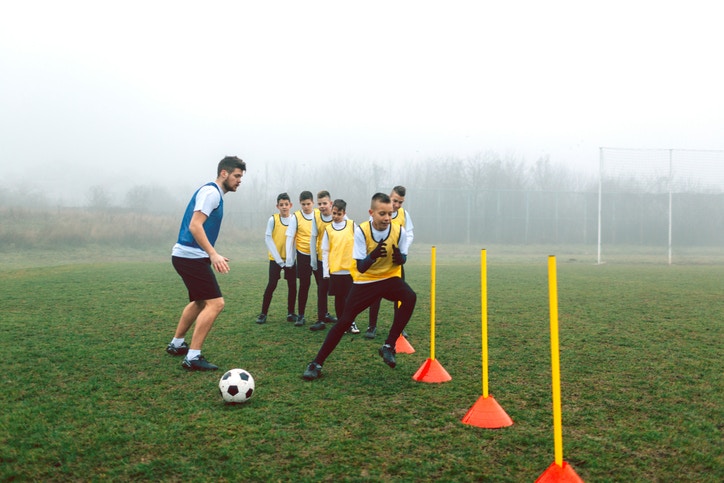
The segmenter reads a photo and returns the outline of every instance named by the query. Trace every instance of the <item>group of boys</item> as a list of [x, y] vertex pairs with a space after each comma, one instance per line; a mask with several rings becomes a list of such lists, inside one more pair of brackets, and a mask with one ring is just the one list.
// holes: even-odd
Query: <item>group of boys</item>
[[[262, 301], [262, 309], [256, 320], [257, 325], [267, 323], [267, 315], [273, 294], [283, 269], [288, 286], [287, 309], [287, 321], [294, 322], [295, 326], [304, 326], [306, 321], [305, 312], [313, 273], [317, 287], [317, 320], [309, 329], [320, 330], [325, 328], [327, 323], [337, 322], [337, 318], [331, 315], [328, 310], [327, 296], [329, 284], [328, 277], [324, 277], [321, 246], [326, 227], [332, 223], [333, 211], [331, 197], [327, 191], [320, 191], [317, 196], [318, 208], [314, 208], [313, 194], [309, 191], [303, 191], [300, 196], [301, 209], [291, 214], [292, 204], [288, 193], [282, 193], [277, 196], [277, 208], [279, 213], [272, 215], [268, 220], [265, 238], [269, 259], [269, 278]], [[294, 313], [295, 300], [297, 296], [296, 278], [299, 278], [298, 313]]]
[[[395, 309], [393, 322], [384, 344], [378, 352], [387, 366], [396, 367], [395, 345], [412, 315], [416, 301], [416, 294], [404, 280], [403, 267], [413, 236], [413, 225], [408, 213], [401, 207], [405, 196], [405, 188], [397, 185], [390, 194], [376, 193], [372, 198], [367, 221], [357, 224], [346, 217], [346, 201], [339, 199], [332, 201], [328, 191], [320, 191], [317, 195], [317, 206], [315, 210], [312, 193], [306, 190], [300, 194], [301, 209], [291, 214], [292, 203], [287, 193], [277, 196], [277, 213], [268, 219], [265, 241], [269, 254], [269, 278], [262, 301], [262, 310], [256, 320], [258, 324], [265, 324], [273, 293], [283, 272], [288, 287], [287, 320], [298, 326], [305, 326], [305, 311], [313, 273], [317, 286], [317, 321], [310, 326], [310, 330], [323, 330], [328, 323], [334, 323], [316, 357], [307, 366], [302, 378], [309, 380], [320, 378], [322, 366], [345, 333], [359, 333], [354, 319], [363, 311], [370, 308], [370, 324], [365, 336], [373, 339], [376, 335], [377, 315], [381, 298], [392, 301]], [[168, 354], [184, 357], [182, 368], [192, 371], [205, 371], [219, 369], [201, 356], [201, 347], [224, 303], [214, 272], [225, 273], [229, 272], [228, 259], [218, 254], [214, 248], [223, 215], [223, 195], [229, 191], [236, 191], [246, 170], [245, 162], [234, 156], [227, 156], [217, 165], [217, 179], [199, 188], [192, 197], [186, 209], [172, 254], [172, 262], [188, 289], [189, 303], [183, 311], [172, 340], [165, 349]], [[336, 317], [328, 313], [327, 294], [334, 296]], [[196, 322], [190, 346], [185, 341], [185, 335]], [[295, 314], [294, 307], [297, 296], [299, 312]]]

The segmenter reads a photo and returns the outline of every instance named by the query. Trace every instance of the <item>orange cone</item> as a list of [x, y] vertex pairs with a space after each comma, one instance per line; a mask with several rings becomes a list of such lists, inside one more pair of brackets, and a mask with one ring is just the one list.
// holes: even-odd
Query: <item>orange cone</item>
[[548, 468], [536, 481], [536, 483], [555, 483], [559, 482], [566, 483], [583, 483], [583, 480], [578, 476], [570, 465], [563, 461], [561, 467], [554, 462]]
[[419, 382], [438, 383], [446, 382], [452, 380], [451, 376], [447, 372], [437, 360], [429, 358], [426, 361], [413, 376], [413, 379]]
[[396, 342], [395, 349], [396, 353], [411, 354], [415, 352], [415, 350], [404, 336], [400, 335]]
[[505, 427], [513, 425], [513, 421], [493, 397], [491, 394], [487, 397], [481, 396], [462, 419], [463, 423], [479, 427], [492, 429]]

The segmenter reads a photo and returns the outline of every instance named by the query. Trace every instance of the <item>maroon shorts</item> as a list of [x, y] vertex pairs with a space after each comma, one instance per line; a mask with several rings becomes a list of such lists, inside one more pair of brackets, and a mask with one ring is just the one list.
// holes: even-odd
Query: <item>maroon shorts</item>
[[182, 279], [187, 288], [190, 301], [197, 301], [208, 300], [222, 297], [221, 291], [212, 268], [211, 263], [209, 258], [192, 259], [172, 256], [172, 263], [175, 269]]

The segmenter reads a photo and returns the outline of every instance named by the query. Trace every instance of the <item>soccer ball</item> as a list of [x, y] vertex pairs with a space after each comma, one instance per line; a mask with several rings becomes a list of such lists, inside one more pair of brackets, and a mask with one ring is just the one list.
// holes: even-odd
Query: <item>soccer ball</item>
[[219, 387], [220, 393], [224, 401], [229, 404], [233, 404], [244, 403], [252, 397], [255, 389], [255, 383], [251, 374], [247, 370], [236, 368], [228, 371], [222, 376], [219, 382]]

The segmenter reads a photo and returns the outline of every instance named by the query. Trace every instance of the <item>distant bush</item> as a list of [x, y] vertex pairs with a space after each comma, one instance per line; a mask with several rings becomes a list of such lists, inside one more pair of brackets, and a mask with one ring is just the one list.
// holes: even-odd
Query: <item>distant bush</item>
[[[181, 214], [165, 215], [132, 212], [113, 209], [106, 210], [75, 208], [36, 209], [0, 206], [0, 251], [15, 249], [81, 247], [93, 245], [120, 246], [139, 248], [154, 246], [172, 246], [177, 238]], [[230, 215], [228, 221], [222, 225], [222, 233], [227, 245], [263, 238], [263, 227], [259, 233], [250, 233], [237, 227]]]
[[175, 241], [179, 221], [169, 216], [164, 216], [132, 213], [65, 208], [43, 210], [12, 207], [0, 207], [0, 249], [19, 247], [26, 248], [44, 248], [68, 246], [84, 246], [90, 244], [115, 245], [153, 245]]

